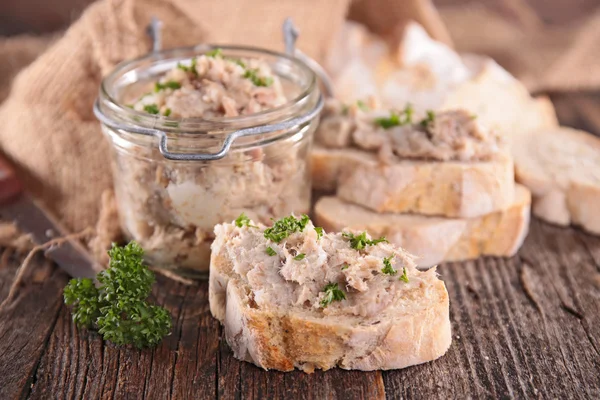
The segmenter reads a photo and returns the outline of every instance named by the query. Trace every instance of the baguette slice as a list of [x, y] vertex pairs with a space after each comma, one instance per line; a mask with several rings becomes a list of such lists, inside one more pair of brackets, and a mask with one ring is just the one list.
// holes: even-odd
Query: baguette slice
[[402, 161], [388, 165], [382, 165], [374, 154], [354, 149], [329, 149], [314, 145], [312, 153], [312, 173], [315, 189], [330, 190], [337, 185], [337, 194], [341, 199], [361, 205], [377, 212], [414, 213], [449, 217], [470, 218], [487, 214], [504, 209], [512, 204], [514, 197], [514, 172], [512, 160], [507, 154], [501, 154], [492, 161], [470, 162]]
[[528, 232], [530, 215], [531, 193], [524, 187], [519, 184], [516, 188], [516, 199], [507, 209], [471, 219], [453, 219], [405, 214], [379, 214], [359, 206], [347, 203], [335, 197], [322, 197], [315, 205], [315, 218], [317, 223], [329, 231], [340, 231], [347, 228], [355, 230], [365, 230], [375, 237], [384, 236], [393, 244], [402, 247], [417, 257], [416, 261], [419, 267], [429, 267], [447, 261], [459, 261], [477, 258], [484, 255], [499, 256], [513, 256], [522, 244]]
[[[361, 250], [351, 248], [350, 241], [341, 234], [324, 234], [320, 239], [310, 221], [301, 233], [293, 233], [278, 244], [264, 238], [264, 225], [253, 227], [222, 224], [215, 227], [216, 238], [213, 243], [209, 283], [210, 311], [224, 326], [226, 340], [237, 358], [251, 362], [262, 368], [289, 371], [298, 368], [310, 373], [315, 369], [326, 370], [336, 366], [346, 369], [368, 370], [401, 368], [433, 360], [443, 355], [451, 343], [448, 295], [444, 284], [433, 269], [423, 272], [416, 269], [412, 256], [401, 249], [386, 243], [367, 245]], [[345, 294], [345, 299], [324, 305], [325, 296], [324, 289], [331, 282]], [[397, 272], [392, 275], [382, 273], [384, 257], [391, 257], [391, 265]], [[268, 246], [277, 254], [271, 256], [266, 253]], [[302, 260], [294, 259], [299, 254], [306, 254]], [[405, 273], [406, 280], [399, 279]]]
[[527, 186], [533, 193], [533, 213], [540, 218], [552, 223], [565, 226], [571, 224], [578, 225], [591, 233], [600, 234], [600, 213], [597, 209], [600, 205], [600, 138], [579, 130], [561, 127], [548, 130], [539, 130], [515, 137], [512, 151], [515, 157], [517, 180]]

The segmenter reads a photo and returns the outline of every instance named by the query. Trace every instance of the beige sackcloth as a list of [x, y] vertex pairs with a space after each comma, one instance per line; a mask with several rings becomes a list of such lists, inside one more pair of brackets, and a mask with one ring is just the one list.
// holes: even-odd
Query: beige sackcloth
[[[28, 190], [43, 202], [47, 209], [57, 217], [69, 231], [76, 232], [91, 227], [99, 232], [89, 245], [99, 258], [120, 231], [110, 222], [117, 211], [111, 194], [112, 180], [109, 163], [109, 147], [92, 112], [100, 81], [117, 63], [147, 53], [151, 45], [145, 29], [152, 16], [159, 16], [163, 23], [163, 48], [169, 48], [204, 43], [227, 43], [248, 44], [282, 50], [281, 25], [285, 17], [292, 16], [301, 33], [298, 47], [319, 61], [324, 58], [330, 43], [346, 17], [365, 23], [371, 30], [384, 36], [394, 35], [407, 20], [415, 20], [423, 25], [434, 38], [455, 45], [456, 49], [490, 54], [535, 91], [600, 88], [600, 61], [595, 50], [600, 42], [600, 13], [593, 14], [581, 21], [565, 27], [545, 26], [526, 8], [513, 7], [512, 11], [518, 22], [508, 21], [505, 15], [482, 7], [445, 6], [439, 15], [429, 0], [305, 0], [114, 0], [100, 0], [90, 6], [61, 37], [19, 37], [0, 40], [0, 101], [6, 98], [0, 107], [0, 149], [15, 165]], [[572, 74], [575, 70], [587, 73]], [[483, 26], [487, 29], [472, 29]]]

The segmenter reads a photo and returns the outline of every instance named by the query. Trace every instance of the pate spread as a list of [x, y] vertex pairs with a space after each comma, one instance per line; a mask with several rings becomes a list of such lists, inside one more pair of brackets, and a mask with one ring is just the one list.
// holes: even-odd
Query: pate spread
[[134, 103], [133, 108], [138, 111], [176, 118], [185, 118], [232, 117], [257, 113], [284, 104], [286, 101], [279, 78], [274, 75], [268, 63], [258, 59], [244, 59], [224, 57], [218, 49], [206, 55], [198, 56], [187, 65], [180, 63], [155, 83], [151, 91], [142, 96]]
[[384, 111], [376, 108], [377, 106], [372, 100], [370, 104], [360, 102], [346, 107], [336, 100], [331, 100], [327, 104], [322, 118], [322, 122], [316, 134], [316, 141], [325, 147], [334, 148], [353, 147], [368, 151], [378, 152], [381, 161], [388, 163], [396, 159], [416, 159], [446, 161], [484, 161], [492, 158], [505, 147], [502, 139], [496, 132], [484, 129], [475, 116], [463, 109], [435, 112], [429, 111], [424, 119], [415, 121], [410, 106], [401, 111]]
[[417, 302], [422, 296], [421, 289], [424, 282], [436, 278], [434, 269], [427, 273], [418, 273], [412, 256], [403, 250], [390, 244], [384, 238], [374, 239], [364, 232], [347, 231], [339, 233], [326, 233], [312, 224], [307, 217], [289, 216], [278, 221], [270, 228], [252, 221], [245, 223], [220, 224], [215, 227], [216, 246], [227, 251], [226, 257], [232, 261], [232, 271], [243, 280], [257, 307], [264, 310], [276, 308], [300, 308], [305, 311], [334, 316], [352, 315], [367, 318], [381, 318], [383, 313], [396, 307], [400, 301], [405, 305], [413, 300]]

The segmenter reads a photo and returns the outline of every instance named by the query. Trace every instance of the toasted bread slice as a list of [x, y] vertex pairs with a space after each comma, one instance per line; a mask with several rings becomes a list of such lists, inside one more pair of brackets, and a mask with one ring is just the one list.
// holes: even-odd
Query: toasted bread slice
[[571, 224], [579, 225], [584, 229], [595, 234], [600, 234], [600, 213], [598, 209], [600, 202], [600, 138], [579, 130], [561, 127], [534, 131], [516, 137], [511, 150], [515, 157], [516, 179], [531, 189], [533, 196], [533, 214], [552, 223], [565, 226]]
[[[401, 368], [433, 360], [443, 355], [451, 343], [448, 295], [443, 282], [439, 280], [434, 268], [423, 272], [417, 270], [411, 255], [388, 243], [372, 243], [368, 235], [353, 243], [348, 234], [319, 234], [310, 222], [302, 230], [292, 233], [277, 243], [265, 238], [265, 225], [237, 227], [234, 223], [215, 226], [216, 238], [212, 246], [209, 287], [210, 312], [224, 325], [226, 339], [236, 357], [253, 363], [262, 368], [289, 371], [298, 368], [308, 372], [318, 369], [326, 370], [336, 366], [346, 369], [368, 370]], [[361, 238], [356, 231], [353, 238]]]
[[435, 161], [416, 161], [406, 160], [383, 166], [374, 154], [354, 149], [327, 149], [314, 145], [312, 153], [312, 173], [314, 187], [326, 191], [337, 187], [338, 196], [346, 201], [358, 204], [378, 212], [413, 213], [450, 217], [467, 218], [480, 216], [504, 209], [510, 205], [514, 198], [514, 173], [512, 159], [502, 152], [494, 160], [477, 162]]
[[384, 236], [393, 244], [402, 247], [417, 257], [416, 261], [419, 267], [429, 267], [447, 261], [459, 261], [477, 258], [484, 255], [499, 256], [512, 256], [517, 252], [527, 234], [530, 216], [531, 194], [525, 187], [517, 185], [515, 201], [506, 209], [482, 216], [468, 219], [455, 219], [423, 216], [411, 214], [376, 213], [360, 206], [348, 203], [335, 197], [323, 197], [316, 202], [314, 214], [316, 222], [329, 231], [340, 231], [344, 229], [365, 230], [375, 237]]

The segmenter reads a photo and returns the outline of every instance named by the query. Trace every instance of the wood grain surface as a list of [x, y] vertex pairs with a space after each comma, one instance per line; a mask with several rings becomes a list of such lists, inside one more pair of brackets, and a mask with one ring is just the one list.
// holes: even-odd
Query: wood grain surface
[[[438, 270], [449, 291], [453, 334], [453, 343], [447, 354], [437, 361], [397, 371], [363, 372], [336, 369], [312, 374], [268, 372], [233, 358], [218, 323], [209, 313], [206, 281], [190, 287], [159, 276], [154, 295], [157, 302], [167, 307], [173, 315], [173, 333], [154, 349], [117, 348], [103, 341], [96, 333], [75, 329], [68, 310], [62, 305], [62, 288], [68, 278], [52, 267], [43, 281], [23, 287], [15, 304], [0, 314], [0, 399], [31, 398], [35, 399], [66, 398], [233, 399], [299, 399], [466, 398], [600, 398], [600, 239], [574, 229], [562, 229], [534, 220], [528, 238], [518, 255], [510, 259], [486, 258], [471, 262], [443, 264]], [[13, 264], [0, 271], [3, 288], [14, 270]]]

